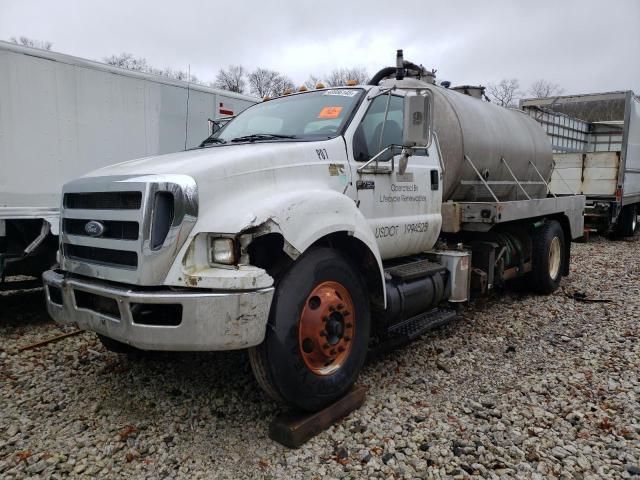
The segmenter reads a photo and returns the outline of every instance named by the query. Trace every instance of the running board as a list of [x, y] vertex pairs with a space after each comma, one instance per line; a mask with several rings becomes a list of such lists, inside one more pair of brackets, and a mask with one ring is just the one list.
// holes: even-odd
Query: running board
[[454, 319], [457, 315], [456, 311], [449, 309], [435, 309], [430, 311], [422, 313], [418, 315], [393, 325], [388, 328], [387, 333], [387, 338], [400, 337], [409, 340], [417, 338], [431, 329], [436, 328], [449, 322]]

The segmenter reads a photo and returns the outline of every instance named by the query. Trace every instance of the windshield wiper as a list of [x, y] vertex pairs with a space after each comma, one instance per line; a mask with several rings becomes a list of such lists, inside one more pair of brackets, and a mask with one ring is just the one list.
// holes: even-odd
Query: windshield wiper
[[221, 144], [228, 143], [224, 140], [216, 137], [211, 136], [204, 140], [199, 146], [199, 147], [203, 147], [209, 144], [215, 143], [219, 143]]
[[297, 137], [294, 135], [269, 134], [250, 134], [252, 135], [247, 135], [234, 138], [229, 141], [232, 142], [240, 142], [247, 141], [252, 142], [258, 140], [281, 139], [293, 139]]

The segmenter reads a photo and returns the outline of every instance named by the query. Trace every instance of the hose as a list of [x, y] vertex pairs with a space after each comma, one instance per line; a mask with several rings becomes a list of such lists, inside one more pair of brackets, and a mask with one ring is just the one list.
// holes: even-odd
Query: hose
[[[385, 67], [376, 73], [371, 79], [368, 83], [368, 85], [377, 85], [382, 79], [391, 75], [397, 75], [399, 69], [396, 67]], [[416, 65], [417, 64], [404, 60], [403, 63], [404, 70], [403, 75], [406, 75], [407, 70], [412, 70], [418, 74], [418, 75], [422, 75], [424, 71], [424, 67]]]
[[391, 75], [396, 73], [396, 67], [385, 67], [377, 72], [370, 80], [367, 85], [372, 85], [377, 86], [380, 81], [384, 78]]

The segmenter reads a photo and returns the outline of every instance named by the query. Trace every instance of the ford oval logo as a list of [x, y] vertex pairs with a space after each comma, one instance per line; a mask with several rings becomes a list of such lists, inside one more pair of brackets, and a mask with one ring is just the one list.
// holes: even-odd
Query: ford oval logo
[[105, 230], [105, 225], [97, 221], [92, 220], [86, 223], [84, 227], [85, 232], [90, 236], [94, 237], [98, 237], [102, 235]]

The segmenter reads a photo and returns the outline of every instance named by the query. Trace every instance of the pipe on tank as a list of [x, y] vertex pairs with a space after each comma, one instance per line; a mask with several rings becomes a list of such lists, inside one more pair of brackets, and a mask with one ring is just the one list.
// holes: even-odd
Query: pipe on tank
[[369, 80], [368, 85], [372, 85], [377, 86], [380, 81], [386, 77], [396, 73], [396, 67], [385, 67], [377, 72], [373, 77]]

